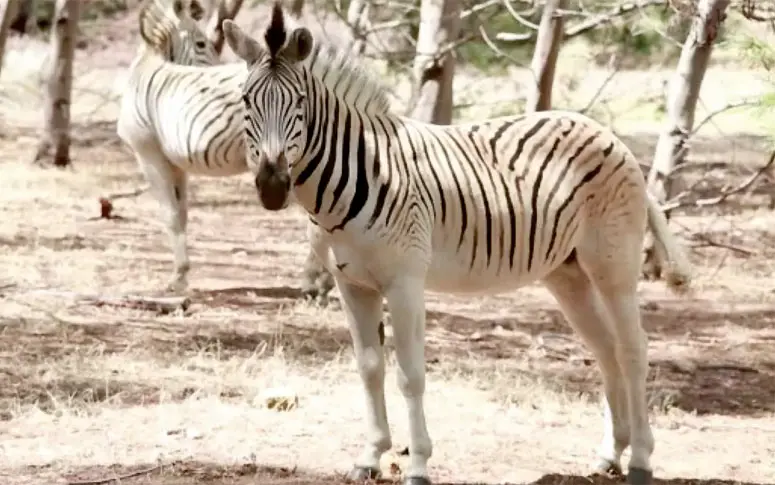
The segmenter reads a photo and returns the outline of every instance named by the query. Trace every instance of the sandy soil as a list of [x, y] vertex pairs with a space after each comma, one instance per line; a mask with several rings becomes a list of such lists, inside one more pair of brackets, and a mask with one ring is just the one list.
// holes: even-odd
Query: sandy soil
[[[104, 94], [81, 91], [74, 104], [74, 168], [62, 171], [33, 168], [27, 162], [37, 144], [35, 99], [24, 98], [21, 67], [10, 71], [0, 89], [0, 347], [0, 483], [11, 485], [82, 483], [161, 484], [339, 484], [363, 441], [361, 385], [354, 369], [348, 334], [336, 294], [324, 308], [299, 299], [300, 268], [306, 253], [303, 216], [297, 208], [272, 214], [259, 209], [248, 177], [192, 180], [189, 234], [192, 261], [190, 307], [171, 313], [98, 304], [83, 298], [156, 293], [170, 276], [171, 255], [158, 222], [155, 203], [148, 194], [115, 201], [116, 220], [99, 219], [98, 197], [131, 190], [143, 184], [130, 153], [117, 139], [108, 108], [97, 117]], [[668, 294], [659, 281], [641, 283], [643, 321], [650, 338], [649, 394], [657, 446], [652, 459], [658, 484], [775, 483], [775, 305], [773, 271], [775, 216], [768, 208], [772, 186], [761, 184], [721, 206], [679, 211], [674, 224], [698, 269], [694, 294], [681, 298]], [[546, 290], [536, 285], [508, 294], [479, 298], [428, 294], [427, 412], [434, 449], [430, 472], [435, 483], [609, 484], [607, 477], [586, 477], [602, 429], [597, 401], [600, 378], [590, 354], [570, 331]], [[687, 179], [707, 195], [742, 179], [767, 155], [760, 136], [696, 137]], [[395, 385], [393, 347], [388, 326], [386, 346], [389, 358], [388, 404], [395, 449], [384, 457], [383, 471], [389, 482], [400, 476], [407, 436], [405, 407]], [[103, 78], [115, 98], [115, 65], [108, 71], [94, 55], [95, 66], [81, 60], [80, 88]], [[624, 139], [647, 161], [657, 140], [651, 132], [623, 132]], [[265, 406], [270, 391], [299, 400], [297, 406], [285, 413]], [[12, 60], [31, 57], [42, 48], [12, 40]]]

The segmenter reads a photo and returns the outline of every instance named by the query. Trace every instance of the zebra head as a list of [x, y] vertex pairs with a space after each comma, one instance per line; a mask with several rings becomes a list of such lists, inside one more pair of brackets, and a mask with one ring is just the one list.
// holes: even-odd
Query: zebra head
[[307, 124], [306, 82], [301, 64], [310, 54], [313, 43], [312, 35], [306, 28], [300, 27], [287, 32], [282, 5], [278, 1], [273, 8], [271, 21], [264, 34], [265, 46], [247, 35], [233, 21], [225, 20], [223, 26], [225, 39], [235, 53], [247, 63], [248, 75], [243, 86], [243, 99], [245, 106], [245, 137], [248, 166], [253, 174], [261, 204], [268, 210], [278, 210], [287, 206], [291, 184], [290, 168], [301, 159], [306, 144]]
[[163, 0], [147, 0], [140, 11], [139, 15], [140, 23], [140, 34], [145, 43], [169, 62], [185, 65], [202, 66], [214, 65], [219, 63], [219, 57], [212, 43], [196, 23], [204, 17], [204, 9], [198, 0], [173, 0], [171, 6], [159, 3]]

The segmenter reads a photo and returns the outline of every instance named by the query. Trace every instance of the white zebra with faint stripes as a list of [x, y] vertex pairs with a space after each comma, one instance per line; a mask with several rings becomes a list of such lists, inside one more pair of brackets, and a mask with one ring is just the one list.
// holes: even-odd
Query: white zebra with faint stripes
[[[186, 231], [188, 219], [188, 175], [192, 173], [214, 177], [238, 175], [247, 171], [242, 130], [244, 111], [240, 101], [241, 85], [247, 73], [242, 62], [218, 66], [218, 57], [211, 43], [196, 23], [205, 12], [197, 0], [174, 0], [171, 5], [162, 5], [160, 0], [147, 0], [139, 12], [139, 30], [142, 41], [137, 55], [130, 66], [127, 87], [123, 95], [117, 126], [118, 135], [131, 147], [155, 198], [159, 202], [174, 258], [173, 275], [166, 289], [180, 293], [187, 288], [190, 266]], [[333, 287], [332, 278], [310, 248], [303, 270], [302, 292], [305, 297], [324, 298]]]
[[646, 401], [647, 339], [641, 325], [637, 294], [642, 246], [649, 218], [657, 243], [669, 261], [668, 287], [679, 293], [689, 287], [691, 267], [686, 256], [670, 232], [663, 214], [647, 194], [641, 170], [633, 154], [610, 130], [582, 114], [560, 111], [540, 112], [445, 126], [424, 123], [392, 113], [379, 83], [351, 61], [332, 59], [335, 69], [311, 71], [304, 62], [316, 50], [308, 28], [287, 29], [282, 8], [277, 2], [261, 43], [248, 36], [233, 22], [224, 22], [225, 39], [250, 70], [243, 88], [248, 165], [256, 176], [259, 198], [267, 209], [281, 210], [290, 191], [310, 216], [316, 249], [334, 275], [343, 303], [366, 396], [367, 442], [349, 475], [353, 480], [378, 476], [381, 455], [391, 447], [384, 392], [385, 363], [379, 336], [383, 296], [391, 313], [399, 388], [405, 397], [410, 432], [409, 461], [404, 480], [405, 485], [429, 485], [427, 464], [433, 450], [424, 412], [425, 372], [424, 368], [425, 290], [469, 294], [489, 294], [511, 290], [539, 280], [554, 295], [568, 321], [594, 352], [603, 376], [604, 435], [599, 452], [601, 469], [621, 472], [620, 459], [625, 447], [631, 446], [628, 479], [634, 485], [652, 483], [650, 458], [654, 447]]

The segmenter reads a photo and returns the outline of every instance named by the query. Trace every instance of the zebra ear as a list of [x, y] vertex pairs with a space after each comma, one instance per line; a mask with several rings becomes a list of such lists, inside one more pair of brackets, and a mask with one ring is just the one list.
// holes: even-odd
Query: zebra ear
[[229, 19], [225, 19], [222, 24], [224, 36], [226, 41], [237, 56], [243, 60], [249, 65], [253, 64], [261, 58], [264, 54], [264, 50], [259, 42], [245, 34], [243, 30], [233, 21]]
[[313, 47], [313, 39], [312, 35], [308, 29], [304, 27], [299, 27], [291, 33], [289, 40], [283, 51], [283, 55], [290, 60], [294, 62], [300, 62], [306, 59]]
[[163, 49], [170, 41], [170, 32], [175, 31], [175, 26], [169, 16], [155, 0], [147, 0], [143, 5], [139, 13], [139, 32], [141, 37], [148, 46], [156, 50]]

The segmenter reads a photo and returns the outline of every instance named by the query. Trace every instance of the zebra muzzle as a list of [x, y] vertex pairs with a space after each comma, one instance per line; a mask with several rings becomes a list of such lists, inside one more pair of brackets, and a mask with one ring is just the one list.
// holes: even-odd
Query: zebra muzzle
[[261, 171], [255, 178], [255, 183], [260, 202], [265, 209], [273, 211], [283, 209], [287, 204], [290, 188], [290, 176], [286, 173], [281, 173], [275, 170], [270, 169]]

